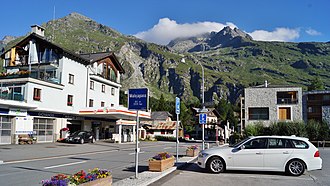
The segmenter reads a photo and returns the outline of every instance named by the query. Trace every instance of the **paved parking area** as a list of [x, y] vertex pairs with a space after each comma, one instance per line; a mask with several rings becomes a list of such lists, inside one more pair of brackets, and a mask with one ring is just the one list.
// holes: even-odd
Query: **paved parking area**
[[202, 169], [198, 167], [196, 163], [192, 163], [181, 170], [177, 170], [172, 174], [163, 178], [149, 186], [157, 186], [161, 185], [163, 186], [186, 185], [192, 186], [209, 185], [219, 185], [242, 186], [266, 186], [313, 186], [315, 185], [326, 186], [330, 185], [330, 148], [326, 148], [324, 149], [319, 149], [323, 160], [323, 166], [322, 170], [319, 170], [307, 172], [303, 175], [298, 177], [288, 176], [283, 173], [273, 172], [262, 172], [240, 171], [228, 171], [224, 173], [218, 174], [211, 174]]

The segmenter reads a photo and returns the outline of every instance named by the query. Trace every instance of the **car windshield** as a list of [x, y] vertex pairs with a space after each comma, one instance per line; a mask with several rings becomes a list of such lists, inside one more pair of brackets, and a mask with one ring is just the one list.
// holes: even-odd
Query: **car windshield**
[[79, 131], [75, 131], [77, 132], [74, 132], [70, 135], [74, 136], [77, 135], [81, 135], [85, 132]]
[[232, 147], [236, 148], [240, 146], [242, 144], [250, 139], [249, 137], [247, 138], [246, 138], [241, 141], [236, 143], [237, 144], [230, 145], [230, 147]]

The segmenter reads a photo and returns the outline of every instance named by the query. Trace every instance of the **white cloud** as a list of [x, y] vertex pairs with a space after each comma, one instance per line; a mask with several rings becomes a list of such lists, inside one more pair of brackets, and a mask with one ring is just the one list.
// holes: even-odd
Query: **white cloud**
[[[179, 24], [174, 20], [167, 18], [163, 18], [158, 20], [160, 21], [149, 30], [140, 32], [134, 35], [136, 37], [146, 41], [164, 45], [168, 44], [172, 40], [181, 37], [190, 37], [213, 31], [217, 32], [223, 29], [224, 27], [229, 26], [232, 28], [238, 27], [234, 23], [228, 22], [224, 24], [216, 22], [205, 22], [189, 23]], [[251, 35], [254, 40], [267, 41], [292, 41], [300, 37], [300, 29], [295, 29], [285, 28], [277, 28], [273, 31], [260, 30], [256, 30], [247, 34]], [[310, 32], [313, 33], [319, 33], [317, 32]]]
[[307, 28], [309, 29], [305, 30], [306, 33], [312, 36], [315, 36], [322, 35], [322, 33], [315, 30], [311, 28]]
[[265, 41], [292, 41], [298, 38], [299, 38], [300, 34], [298, 33], [300, 32], [299, 29], [281, 28], [277, 28], [273, 31], [258, 30], [252, 31], [254, 32], [249, 33], [252, 37], [254, 40]]
[[214, 31], [218, 32], [226, 26], [231, 26], [229, 27], [234, 28], [237, 26], [232, 23], [229, 22], [225, 24], [214, 22], [203, 22], [191, 23], [179, 24], [175, 21], [168, 18], [163, 18], [159, 20], [158, 24], [154, 25], [153, 28], [150, 29], [146, 31], [140, 32], [134, 35], [135, 36], [146, 41], [164, 45], [168, 44], [171, 40], [181, 37], [190, 37], [195, 36], [208, 32]]

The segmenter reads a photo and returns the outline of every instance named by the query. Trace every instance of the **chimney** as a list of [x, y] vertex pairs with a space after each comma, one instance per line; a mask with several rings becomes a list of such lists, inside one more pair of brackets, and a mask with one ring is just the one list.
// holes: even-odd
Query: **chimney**
[[44, 28], [38, 25], [32, 25], [31, 28], [31, 33], [34, 33], [42, 37], [44, 37]]
[[265, 81], [265, 88], [269, 87], [268, 86], [268, 83], [266, 79]]

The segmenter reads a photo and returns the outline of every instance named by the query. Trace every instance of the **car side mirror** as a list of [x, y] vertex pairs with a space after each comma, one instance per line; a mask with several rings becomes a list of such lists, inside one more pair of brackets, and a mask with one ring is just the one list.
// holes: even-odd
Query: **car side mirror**
[[240, 147], [240, 151], [241, 150], [245, 149], [245, 145], [243, 145]]

